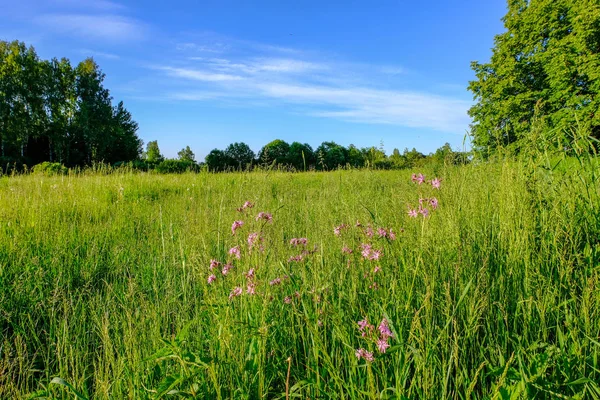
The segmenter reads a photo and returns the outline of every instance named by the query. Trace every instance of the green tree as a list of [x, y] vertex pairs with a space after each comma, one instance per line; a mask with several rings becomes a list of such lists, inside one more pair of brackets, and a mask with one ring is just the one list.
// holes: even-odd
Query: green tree
[[493, 150], [496, 146], [514, 144], [518, 147], [520, 140], [528, 135], [534, 121], [549, 129], [554, 128], [561, 130], [574, 125], [577, 121], [583, 126], [587, 126], [594, 137], [600, 137], [600, 44], [600, 3], [596, 0], [508, 0], [508, 13], [502, 18], [507, 31], [496, 36], [492, 56], [489, 63], [472, 62], [472, 66], [477, 78], [468, 85], [477, 103], [468, 111], [473, 120], [471, 130], [476, 148]]
[[153, 141], [151, 141], [147, 143], [147, 145], [145, 157], [147, 162], [152, 163], [158, 163], [163, 162], [164, 158], [160, 151], [157, 140]]
[[316, 166], [320, 169], [332, 170], [342, 166], [346, 165], [347, 159], [348, 150], [344, 147], [334, 142], [324, 142], [316, 149], [317, 158], [319, 159]]
[[112, 138], [110, 151], [108, 152], [106, 161], [112, 163], [120, 161], [130, 161], [139, 159], [142, 152], [143, 144], [142, 140], [137, 136], [138, 124], [134, 121], [130, 112], [125, 109], [121, 100], [113, 110], [112, 131], [111, 129]]
[[242, 142], [238, 143], [231, 144], [226, 148], [225, 153], [227, 157], [231, 167], [241, 170], [246, 169], [251, 166], [255, 158], [255, 154], [248, 145]]
[[292, 166], [299, 171], [304, 171], [309, 169], [315, 165], [315, 156], [314, 152], [312, 148], [309, 144], [304, 144], [297, 142], [293, 142], [290, 146], [288, 154], [288, 163]]
[[178, 152], [178, 156], [179, 160], [185, 161], [189, 161], [195, 163], [195, 154], [194, 154], [189, 146], [186, 146], [186, 147]]
[[363, 152], [358, 148], [355, 145], [351, 144], [348, 148], [348, 158], [347, 162], [353, 167], [356, 168], [360, 168], [364, 167], [365, 163], [365, 158]]
[[209, 152], [205, 158], [205, 162], [208, 169], [213, 172], [218, 172], [227, 170], [231, 166], [232, 162], [225, 152], [218, 149], [214, 149], [210, 152]]
[[290, 145], [286, 142], [280, 139], [276, 139], [266, 145], [259, 151], [258, 158], [259, 162], [270, 165], [274, 163], [279, 164], [288, 164], [289, 158]]

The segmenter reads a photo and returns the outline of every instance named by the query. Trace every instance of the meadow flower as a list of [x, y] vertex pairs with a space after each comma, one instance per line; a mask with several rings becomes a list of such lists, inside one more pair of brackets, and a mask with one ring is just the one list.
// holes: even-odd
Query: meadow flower
[[236, 230], [243, 226], [244, 222], [240, 220], [236, 220], [238, 221], [234, 221], [231, 228], [233, 234], [235, 235]]
[[416, 177], [416, 182], [420, 185], [425, 182], [425, 176], [421, 173], [419, 173]]
[[388, 321], [384, 318], [378, 327], [378, 329], [380, 333], [382, 338], [386, 338], [393, 337], [393, 334], [389, 327]]
[[246, 201], [243, 205], [242, 207], [243, 209], [252, 208], [254, 207], [254, 204], [249, 201]]
[[241, 257], [240, 249], [239, 246], [234, 246], [236, 247], [231, 248], [228, 253], [231, 255], [235, 256], [238, 259], [242, 258]]
[[437, 178], [435, 178], [431, 180], [431, 186], [436, 189], [440, 189], [441, 184], [441, 180]]
[[307, 245], [308, 240], [306, 239], [308, 238], [293, 238], [290, 240], [290, 244], [294, 246], [303, 245]]
[[247, 284], [247, 289], [246, 293], [250, 295], [254, 295], [255, 293], [255, 284], [251, 282]]
[[362, 348], [356, 350], [355, 354], [358, 359], [364, 358], [366, 361], [370, 362], [374, 361], [373, 353], [366, 350]]
[[391, 228], [388, 233], [388, 239], [392, 241], [396, 240], [396, 235]]
[[341, 224], [341, 225], [334, 227], [334, 233], [336, 236], [340, 236], [342, 231], [348, 227], [346, 224]]
[[361, 244], [361, 248], [362, 248], [361, 254], [365, 259], [369, 258], [370, 255], [372, 250], [372, 246], [369, 244]]
[[251, 268], [245, 275], [246, 278], [249, 279], [253, 279], [255, 276], [255, 269], [253, 268]]
[[376, 290], [380, 287], [379, 286], [377, 282], [373, 282], [370, 286], [369, 284], [369, 289]]
[[275, 278], [275, 279], [269, 282], [270, 286], [274, 286], [282, 284], [281, 283], [281, 278]]
[[236, 297], [241, 295], [243, 291], [241, 287], [235, 287], [231, 292], [229, 296], [229, 299], [233, 299], [231, 298]]
[[248, 236], [247, 241], [249, 248], [253, 248], [257, 243], [258, 242], [262, 241], [261, 240], [259, 233], [255, 233], [250, 233]]
[[368, 328], [369, 326], [369, 325], [367, 317], [366, 317], [362, 320], [357, 322], [357, 323], [359, 327], [359, 331], [362, 332]]
[[216, 276], [213, 274], [212, 274], [208, 277], [207, 281], [209, 285], [210, 284], [216, 280]]
[[369, 256], [369, 260], [379, 260], [382, 255], [382, 250], [373, 250]]
[[388, 339], [380, 338], [382, 339], [378, 339], [376, 343], [379, 351], [381, 353], [385, 353], [387, 348], [391, 347], [390, 346], [387, 340]]
[[290, 304], [292, 302], [292, 298], [290, 296], [286, 296], [284, 299], [284, 303], [286, 304]]
[[385, 228], [378, 228], [378, 230], [377, 232], [379, 237], [382, 238], [387, 237], [388, 233]]
[[411, 177], [411, 180], [414, 182], [418, 181], [417, 180], [417, 176], [414, 172]]
[[433, 197], [434, 198], [429, 199], [429, 203], [434, 211], [436, 209], [438, 208], [438, 202], [437, 198]]
[[423, 215], [423, 217], [427, 217], [429, 214], [429, 210], [426, 208], [420, 208], [419, 211], [419, 213]]
[[418, 215], [418, 214], [417, 210], [413, 209], [409, 209], [408, 214], [408, 216], [412, 218], [416, 218]]
[[259, 213], [256, 218], [256, 221], [261, 220], [265, 220], [268, 222], [272, 222], [272, 214], [265, 212], [259, 212]]
[[346, 246], [345, 245], [342, 249], [342, 253], [347, 254], [352, 254], [353, 252], [354, 251]]
[[232, 266], [234, 265], [232, 265], [228, 263], [229, 264], [225, 264], [222, 269], [222, 273], [223, 275], [227, 275], [229, 270], [234, 267]]
[[373, 271], [373, 273], [377, 273], [381, 271], [381, 267], [380, 266], [376, 266]]
[[288, 262], [299, 262], [303, 261], [305, 255], [301, 254], [296, 256], [291, 256], [288, 260]]
[[365, 235], [370, 238], [372, 238], [374, 235], [373, 227], [369, 226], [365, 229]]
[[222, 264], [218, 261], [213, 259], [211, 259], [209, 269], [212, 270], [221, 265]]

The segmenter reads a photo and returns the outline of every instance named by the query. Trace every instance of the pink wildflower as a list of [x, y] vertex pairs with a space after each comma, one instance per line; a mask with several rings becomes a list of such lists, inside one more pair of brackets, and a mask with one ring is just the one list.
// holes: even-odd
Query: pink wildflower
[[396, 235], [391, 228], [388, 233], [388, 236], [389, 240], [393, 241], [396, 240]]
[[371, 254], [372, 248], [373, 247], [369, 244], [361, 244], [362, 251], [361, 254], [365, 259], [369, 258]]
[[239, 246], [234, 246], [236, 247], [231, 248], [228, 253], [231, 255], [235, 256], [238, 259], [242, 258], [241, 257], [240, 249]]
[[390, 346], [387, 340], [387, 339], [382, 338], [377, 340], [377, 346], [380, 353], [385, 353], [387, 348], [391, 347]]
[[236, 230], [243, 226], [244, 222], [240, 220], [236, 220], [238, 221], [234, 221], [231, 228], [233, 236], [234, 235], [235, 235]]
[[432, 187], [436, 189], [440, 189], [441, 184], [441, 180], [437, 178], [434, 178], [431, 182]]
[[373, 282], [370, 286], [369, 284], [369, 289], [376, 290], [380, 287], [379, 286], [377, 282]]
[[373, 353], [366, 350], [362, 348], [356, 350], [355, 354], [358, 359], [364, 358], [366, 361], [370, 362], [374, 361]]
[[237, 287], [233, 289], [230, 294], [229, 297], [230, 300], [234, 297], [240, 296], [242, 294], [243, 290], [241, 287]]
[[292, 298], [290, 296], [286, 296], [284, 299], [284, 303], [286, 304], [290, 304], [292, 302]]
[[253, 208], [254, 206], [254, 204], [249, 201], [247, 201], [243, 204], [242, 208], [244, 209], [249, 208]]
[[426, 208], [420, 208], [419, 211], [419, 213], [423, 215], [423, 217], [427, 217], [429, 214], [429, 210]]
[[411, 177], [411, 180], [414, 182], [418, 181], [417, 180], [417, 176], [414, 172]]
[[247, 241], [249, 248], [253, 248], [257, 243], [261, 241], [261, 239], [259, 233], [255, 233], [257, 232], [253, 233], [250, 233], [247, 239]]
[[213, 274], [212, 274], [208, 277], [207, 281], [209, 285], [210, 284], [216, 280], [216, 276]]
[[294, 246], [303, 245], [307, 245], [308, 240], [306, 239], [308, 238], [293, 238], [290, 240], [290, 244]]
[[381, 271], [381, 267], [379, 266], [377, 266], [375, 267], [373, 272], [376, 273], [380, 272]]
[[374, 234], [373, 228], [370, 226], [368, 226], [365, 230], [365, 235], [370, 238], [372, 238]]
[[421, 173], [419, 173], [416, 178], [416, 182], [420, 185], [425, 182], [425, 176]]
[[362, 320], [357, 322], [357, 323], [359, 326], [359, 331], [362, 332], [369, 327], [369, 325], [367, 317], [366, 317]]
[[381, 322], [378, 328], [382, 337], [382, 338], [386, 338], [393, 337], [393, 334], [389, 327], [389, 325], [386, 319], [384, 317]]
[[347, 254], [352, 254], [353, 252], [353, 250], [345, 246], [342, 249], [342, 253]]
[[378, 230], [377, 232], [379, 237], [382, 238], [387, 237], [388, 233], [385, 228], [378, 228]]
[[382, 250], [373, 250], [369, 256], [369, 260], [379, 260], [382, 255]]
[[343, 229], [344, 231], [348, 226], [346, 224], [342, 224], [334, 228], [334, 233], [336, 236], [340, 236]]
[[253, 279], [255, 276], [255, 269], [253, 268], [251, 268], [245, 275], [246, 278], [249, 279]]
[[433, 197], [434, 198], [429, 199], [429, 203], [434, 211], [436, 209], [438, 208], [438, 202], [437, 198]]
[[210, 267], [209, 265], [210, 270], [212, 270], [219, 266], [220, 264], [221, 266], [221, 263], [213, 259], [211, 259], [210, 262]]
[[268, 222], [272, 222], [272, 214], [265, 212], [259, 212], [259, 213], [256, 218], [257, 221], [263, 219], [261, 220], [265, 220]]
[[301, 254], [296, 256], [291, 256], [288, 260], [288, 262], [299, 262], [303, 261], [305, 255]]
[[408, 216], [412, 218], [416, 218], [418, 215], [418, 214], [417, 210], [413, 209], [409, 209], [408, 214]]
[[269, 285], [270, 284], [272, 286], [280, 285], [281, 283], [281, 278], [275, 278], [274, 280], [270, 281]]
[[222, 273], [223, 275], [227, 275], [229, 270], [234, 267], [232, 266], [234, 265], [229, 264], [225, 264], [222, 269]]
[[255, 293], [255, 284], [251, 282], [247, 284], [247, 294], [252, 295], [256, 294]]

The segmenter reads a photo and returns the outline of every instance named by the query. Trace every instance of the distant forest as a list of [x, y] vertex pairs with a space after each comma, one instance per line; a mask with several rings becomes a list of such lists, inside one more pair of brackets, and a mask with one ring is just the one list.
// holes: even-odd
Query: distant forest
[[138, 126], [121, 101], [114, 107], [108, 90], [103, 87], [104, 75], [93, 59], [89, 58], [73, 67], [68, 59], [40, 60], [34, 49], [18, 41], [8, 42], [0, 40], [0, 165], [15, 164], [33, 165], [46, 161], [60, 163], [70, 167], [88, 165], [98, 162], [111, 163], [140, 159], [143, 143], [137, 135]]

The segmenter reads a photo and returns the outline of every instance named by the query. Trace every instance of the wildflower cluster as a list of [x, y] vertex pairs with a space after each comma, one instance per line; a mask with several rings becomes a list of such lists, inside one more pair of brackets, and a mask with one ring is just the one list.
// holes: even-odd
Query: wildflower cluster
[[[431, 211], [435, 211], [438, 207], [439, 203], [437, 197], [433, 197], [429, 198], [420, 198], [418, 208], [413, 207], [409, 205], [407, 213], [410, 218], [417, 218], [420, 214], [425, 218], [429, 216]], [[424, 175], [420, 173], [418, 174], [412, 174], [412, 181], [420, 185], [424, 183], [429, 183], [433, 189], [439, 190], [441, 185], [441, 181], [438, 177], [426, 182], [425, 175]]]
[[[389, 326], [387, 319], [383, 318], [376, 331], [373, 325], [369, 323], [366, 317], [362, 320], [357, 322], [359, 330], [362, 337], [372, 342], [376, 346], [379, 353], [385, 353], [390, 346], [389, 341], [394, 335]], [[370, 362], [374, 360], [372, 352], [369, 352], [363, 348], [357, 349], [355, 354], [358, 359], [364, 358], [365, 360]]]

